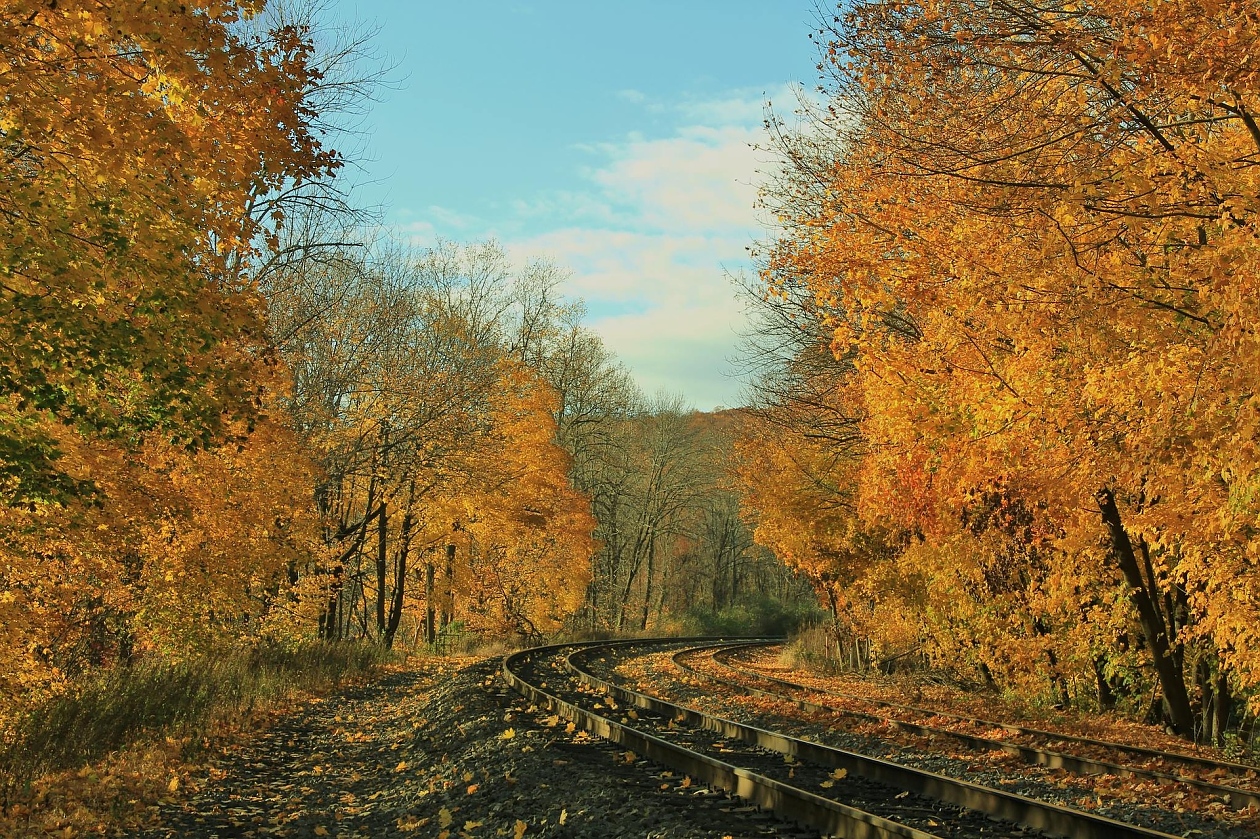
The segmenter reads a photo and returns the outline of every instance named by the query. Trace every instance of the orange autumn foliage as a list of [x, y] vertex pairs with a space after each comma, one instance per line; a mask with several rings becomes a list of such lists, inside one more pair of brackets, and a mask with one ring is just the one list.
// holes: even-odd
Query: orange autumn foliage
[[[790, 172], [768, 196], [787, 225], [763, 272], [772, 298], [793, 301], [828, 338], [860, 407], [864, 448], [857, 471], [857, 511], [865, 522], [913, 531], [916, 571], [951, 584], [925, 589], [941, 606], [930, 641], [944, 645], [959, 625], [988, 651], [985, 666], [1025, 680], [1052, 655], [1048, 673], [1133, 687], [1135, 673], [1158, 674], [1171, 724], [1183, 733], [1221, 732], [1233, 692], [1254, 696], [1260, 684], [1260, 580], [1256, 372], [1260, 367], [1255, 308], [1260, 251], [1256, 244], [1260, 94], [1254, 17], [1234, 5], [1100, 0], [1085, 4], [924, 0], [857, 3], [828, 33], [824, 65], [832, 99], [811, 133], [783, 139]], [[1008, 584], [990, 580], [960, 613], [958, 593], [998, 565], [1009, 565]], [[1020, 510], [1018, 528], [984, 511]], [[994, 621], [995, 585], [1012, 610]], [[1037, 640], [1041, 653], [1014, 655], [1022, 638]]]
[[4, 534], [0, 549], [7, 584], [0, 601], [6, 664], [0, 686], [0, 706], [45, 694], [84, 672], [150, 653], [174, 660], [196, 655], [220, 643], [275, 630], [288, 619], [280, 592], [287, 582], [287, 565], [307, 553], [315, 534], [315, 519], [309, 500], [293, 491], [312, 482], [313, 466], [301, 457], [289, 431], [271, 422], [263, 422], [239, 444], [192, 453], [156, 440], [129, 452], [60, 431], [65, 467], [96, 482], [107, 501], [98, 507], [0, 508]]
[[555, 441], [554, 394], [527, 369], [508, 361], [490, 403], [487, 429], [460, 467], [460, 475], [434, 501], [432, 519], [439, 524], [458, 523], [460, 530], [432, 536], [456, 544], [459, 562], [455, 578], [455, 619], [465, 621], [469, 628], [492, 635], [515, 633], [534, 638], [555, 632], [581, 605], [589, 580], [595, 523], [588, 499], [570, 485], [568, 457]]

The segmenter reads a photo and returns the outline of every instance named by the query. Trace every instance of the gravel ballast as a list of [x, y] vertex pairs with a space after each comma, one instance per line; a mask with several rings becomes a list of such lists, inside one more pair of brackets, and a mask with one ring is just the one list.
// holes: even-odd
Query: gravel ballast
[[160, 825], [136, 835], [145, 839], [338, 836], [343, 837], [601, 837], [703, 839], [816, 836], [716, 791], [701, 788], [679, 775], [568, 727], [565, 722], [529, 706], [500, 679], [498, 658], [460, 668], [434, 688], [421, 672], [391, 673], [372, 685], [304, 704], [261, 736], [245, 742], [194, 778], [186, 797], [163, 806], [157, 814]]

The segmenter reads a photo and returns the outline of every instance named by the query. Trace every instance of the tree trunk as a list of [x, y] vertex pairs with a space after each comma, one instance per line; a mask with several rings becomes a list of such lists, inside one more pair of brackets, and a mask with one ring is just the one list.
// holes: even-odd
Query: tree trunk
[[392, 649], [392, 645], [400, 623], [403, 610], [407, 566], [412, 518], [409, 510], [404, 516], [401, 529], [400, 542], [395, 564], [395, 586], [385, 629], [384, 642], [387, 649]]
[[1130, 599], [1136, 609], [1161, 684], [1164, 701], [1174, 732], [1183, 737], [1192, 737], [1194, 732], [1194, 717], [1183, 674], [1177, 666], [1172, 647], [1163, 620], [1153, 599], [1157, 593], [1148, 590], [1130, 539], [1124, 527], [1111, 488], [1103, 488], [1097, 492], [1096, 498], [1103, 520], [1109, 531], [1113, 555], [1119, 565], [1128, 586]]
[[426, 643], [433, 644], [436, 639], [436, 611], [434, 599], [435, 595], [435, 579], [436, 569], [433, 561], [428, 560], [425, 567], [425, 599], [426, 605], [424, 625], [424, 636]]
[[340, 621], [339, 610], [342, 582], [343, 567], [337, 564], [332, 571], [333, 579], [328, 591], [326, 603], [320, 618], [320, 636], [326, 640], [339, 640], [340, 628]]
[[1097, 682], [1097, 699], [1100, 710], [1109, 711], [1115, 709], [1116, 698], [1105, 672], [1104, 658], [1099, 657], [1094, 660], [1093, 666]]
[[376, 565], [376, 626], [378, 637], [384, 636], [386, 629], [386, 595], [387, 573], [387, 514], [384, 501], [382, 503], [378, 523]]
[[637, 580], [642, 563], [648, 530], [648, 525], [641, 523], [631, 553], [631, 561], [629, 571], [618, 607], [618, 614], [616, 627], [618, 631], [625, 629], [627, 616], [630, 612], [630, 603], [634, 585]]
[[369, 485], [365, 517], [349, 529], [344, 522], [336, 537], [340, 540], [355, 532], [355, 540], [333, 563], [331, 572], [334, 577], [328, 592], [328, 599], [319, 620], [319, 636], [328, 640], [338, 640], [342, 639], [341, 620], [341, 613], [347, 610], [340, 608], [340, 601], [346, 562], [360, 551], [366, 538], [367, 527], [375, 517], [383, 512], [383, 504], [373, 509], [374, 485]]
[[655, 536], [653, 533], [649, 540], [645, 573], [646, 577], [644, 597], [640, 623], [640, 630], [647, 630], [651, 601], [653, 594], [653, 580], [655, 572]]
[[447, 544], [445, 551], [445, 593], [441, 626], [444, 628], [453, 623], [454, 605], [454, 569], [456, 550], [455, 544]]
[[1214, 719], [1213, 724], [1215, 745], [1223, 747], [1233, 704], [1233, 699], [1230, 689], [1227, 675], [1223, 672], [1219, 663], [1215, 680], [1214, 703]]

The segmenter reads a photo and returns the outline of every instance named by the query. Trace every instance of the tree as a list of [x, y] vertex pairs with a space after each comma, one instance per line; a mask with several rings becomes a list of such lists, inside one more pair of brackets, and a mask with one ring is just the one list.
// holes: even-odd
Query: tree
[[[1225, 597], [1225, 579], [1251, 578], [1247, 536], [1255, 522], [1253, 425], [1255, 357], [1252, 297], [1256, 133], [1252, 28], [1231, 25], [1228, 11], [1182, 4], [971, 2], [866, 2], [839, 16], [825, 35], [824, 65], [832, 101], [812, 133], [783, 139], [788, 172], [768, 196], [787, 221], [786, 233], [767, 256], [765, 276], [772, 297], [794, 301], [829, 335], [861, 414], [862, 454], [857, 507], [865, 519], [922, 534], [943, 570], [961, 580], [967, 569], [942, 562], [956, 539], [987, 539], [990, 561], [1015, 562], [1033, 636], [1059, 637], [1077, 671], [1125, 658], [1120, 637], [1140, 637], [1161, 686], [1167, 720], [1182, 734], [1206, 731], [1219, 738], [1232, 683], [1247, 690], [1255, 685], [1254, 646], [1255, 600]], [[965, 518], [981, 499], [997, 497], [999, 508], [1025, 511], [1035, 551], [1010, 551], [1010, 538], [975, 533]], [[1060, 551], [1075, 575], [1037, 577], [1046, 550]], [[1119, 630], [1111, 616], [1114, 591], [1128, 598], [1132, 627]], [[877, 509], [888, 497], [914, 500], [890, 510]], [[1209, 60], [1189, 42], [1213, 44]]]
[[0, 213], [5, 229], [0, 285], [0, 474], [8, 503], [60, 502], [92, 491], [90, 482], [56, 467], [59, 450], [47, 422], [60, 422], [86, 433], [122, 436], [156, 430], [187, 445], [204, 445], [222, 434], [234, 419], [255, 416], [265, 382], [261, 303], [250, 287], [226, 270], [224, 253], [245, 252], [270, 221], [246, 214], [250, 198], [287, 182], [328, 175], [340, 165], [336, 153], [322, 148], [310, 126], [312, 110], [303, 94], [312, 75], [309, 44], [299, 29], [285, 26], [248, 40], [237, 34], [237, 24], [253, 5], [190, 3], [45, 4], [30, 2], [8, 7], [0, 24], [0, 42], [11, 66], [0, 81], [0, 145], [3, 149]]
[[[556, 316], [545, 295], [553, 268], [535, 263], [518, 275], [501, 249], [491, 243], [464, 247], [446, 244], [424, 251], [384, 250], [366, 259], [349, 252], [308, 264], [301, 282], [290, 283], [291, 296], [276, 296], [276, 310], [290, 336], [285, 348], [297, 377], [291, 405], [301, 431], [321, 454], [326, 477], [316, 493], [324, 521], [324, 556], [305, 571], [322, 582], [320, 632], [329, 639], [361, 634], [393, 644], [408, 602], [423, 607], [426, 641], [455, 620], [488, 632], [518, 631], [532, 637], [550, 629], [571, 608], [569, 588], [554, 582], [561, 575], [582, 589], [589, 552], [589, 522], [584, 499], [569, 484], [567, 459], [556, 443], [554, 392], [532, 365], [542, 363], [538, 344], [555, 331]], [[422, 590], [408, 599], [409, 568], [418, 556]]]

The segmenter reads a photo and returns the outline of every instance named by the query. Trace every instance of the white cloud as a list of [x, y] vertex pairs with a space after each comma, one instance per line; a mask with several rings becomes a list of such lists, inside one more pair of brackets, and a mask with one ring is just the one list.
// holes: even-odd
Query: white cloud
[[413, 219], [392, 225], [394, 230], [404, 242], [417, 247], [431, 247], [439, 237], [438, 229], [433, 222], [423, 219]]
[[[638, 107], [674, 116], [677, 127], [666, 136], [648, 137], [635, 133], [614, 141], [573, 146], [588, 162], [579, 172], [586, 187], [519, 197], [506, 203], [512, 217], [491, 225], [433, 207], [415, 224], [417, 236], [431, 234], [434, 228], [462, 238], [497, 234], [518, 261], [544, 255], [572, 271], [565, 292], [585, 299], [596, 316], [590, 324], [632, 371], [647, 394], [662, 389], [679, 393], [700, 409], [739, 404], [739, 384], [730, 375], [727, 359], [733, 354], [744, 311], [726, 274], [747, 267], [747, 247], [763, 234], [755, 206], [759, 171], [771, 165], [767, 155], [752, 147], [766, 140], [762, 127], [764, 93], [737, 90], [718, 98], [664, 103], [653, 101], [639, 91], [625, 90], [618, 97]], [[777, 103], [791, 102], [785, 87], [774, 94]]]
[[436, 205], [431, 205], [427, 208], [426, 216], [444, 229], [454, 230], [462, 233], [476, 228], [481, 224], [481, 220], [477, 217], [448, 208]]
[[761, 231], [755, 209], [757, 172], [766, 162], [752, 146], [764, 138], [759, 126], [693, 124], [680, 127], [671, 136], [654, 139], [636, 136], [590, 149], [603, 160], [587, 173], [590, 191], [559, 193], [536, 199], [523, 208], [540, 220], [548, 215], [557, 228], [508, 242], [514, 256], [544, 254], [573, 271], [566, 292], [589, 301], [592, 311], [626, 309], [633, 311], [594, 319], [590, 324], [633, 372], [646, 393], [664, 390], [683, 393], [687, 400], [702, 409], [739, 403], [739, 383], [731, 377], [729, 362], [744, 315], [726, 273], [747, 266], [747, 248]]
[[759, 163], [757, 152], [751, 146], [762, 137], [759, 130], [736, 126], [721, 127], [687, 126], [672, 137], [654, 140], [636, 139], [620, 144], [608, 144], [603, 148], [610, 162], [593, 173], [591, 180], [601, 188], [609, 203], [633, 208], [640, 226], [684, 233], [752, 228], [757, 187], [753, 183]]

